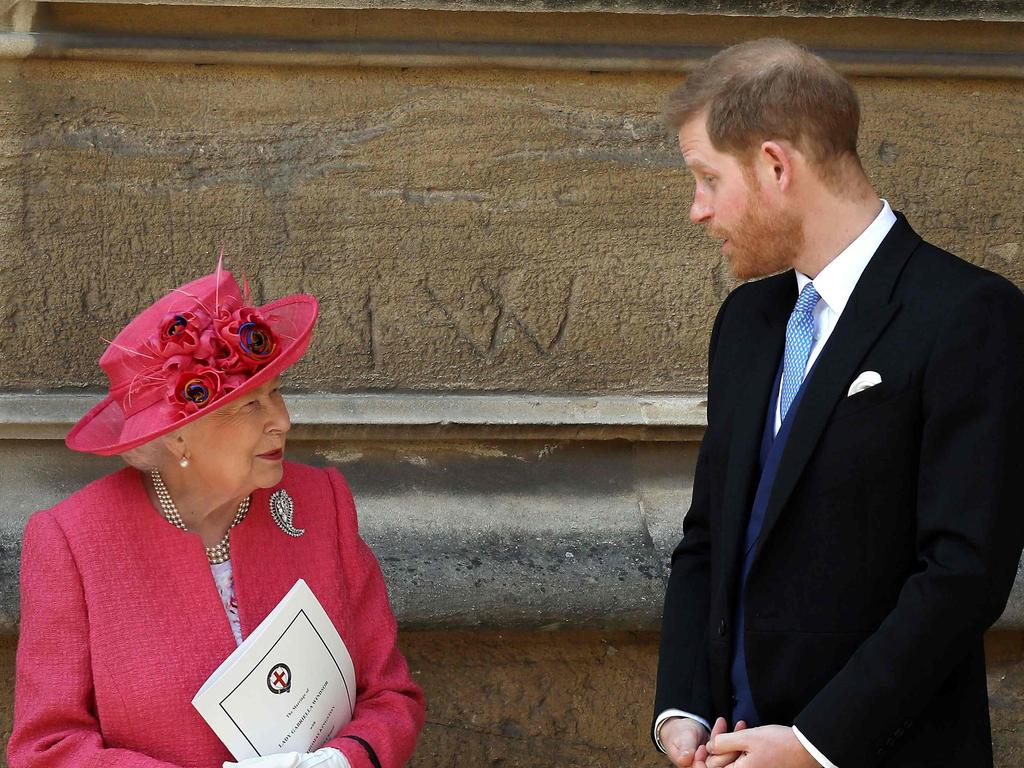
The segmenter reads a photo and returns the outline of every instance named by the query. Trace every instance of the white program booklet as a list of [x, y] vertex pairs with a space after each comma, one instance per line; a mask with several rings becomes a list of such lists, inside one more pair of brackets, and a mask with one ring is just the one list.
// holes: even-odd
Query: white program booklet
[[350, 655], [335, 627], [305, 581], [300, 579], [267, 617], [207, 680], [191, 702], [237, 760], [285, 752], [315, 752], [350, 721], [354, 710], [356, 690], [354, 669]]

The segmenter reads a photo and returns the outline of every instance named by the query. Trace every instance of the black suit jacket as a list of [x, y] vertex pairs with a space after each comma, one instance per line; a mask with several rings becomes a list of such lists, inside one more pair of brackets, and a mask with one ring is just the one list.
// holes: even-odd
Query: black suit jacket
[[[1024, 298], [1012, 283], [923, 242], [901, 216], [870, 261], [812, 372], [783, 454], [746, 585], [744, 638], [750, 685], [764, 723], [793, 724], [839, 768], [875, 766], [991, 766], [992, 759], [982, 635], [1003, 610], [1015, 577], [1024, 537], [1024, 513], [1018, 494], [1024, 463]], [[684, 538], [674, 552], [664, 608], [655, 713], [676, 707], [712, 720], [731, 711], [730, 664], [742, 542], [758, 478], [758, 453], [773, 379], [782, 358], [786, 322], [798, 294], [792, 271], [738, 287], [722, 304], [710, 344], [708, 425], [696, 468], [692, 504], [684, 522]], [[848, 387], [863, 370], [879, 372], [883, 383], [848, 398]]]

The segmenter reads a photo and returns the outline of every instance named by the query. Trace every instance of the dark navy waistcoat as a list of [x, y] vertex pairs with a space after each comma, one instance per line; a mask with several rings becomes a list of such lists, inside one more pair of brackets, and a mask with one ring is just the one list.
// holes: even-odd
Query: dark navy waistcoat
[[731, 728], [742, 718], [751, 728], [762, 724], [754, 704], [747, 673], [744, 646], [744, 631], [745, 585], [752, 561], [754, 549], [761, 532], [767, 507], [782, 455], [797, 411], [807, 384], [813, 372], [813, 366], [808, 371], [780, 427], [778, 434], [774, 435], [774, 423], [784, 364], [780, 362], [769, 402], [759, 457], [760, 476], [745, 535], [743, 562], [739, 586], [739, 592], [734, 620], [735, 638], [731, 668], [731, 679], [733, 691], [733, 706]]

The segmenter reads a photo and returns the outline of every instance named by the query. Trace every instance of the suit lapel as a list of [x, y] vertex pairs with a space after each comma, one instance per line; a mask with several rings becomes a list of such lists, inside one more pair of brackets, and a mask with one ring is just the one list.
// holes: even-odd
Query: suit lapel
[[834, 408], [843, 397], [860, 363], [899, 309], [899, 302], [893, 299], [893, 289], [906, 261], [921, 240], [901, 214], [897, 214], [897, 221], [865, 269], [852, 294], [848, 304], [820, 355], [810, 378], [806, 383], [801, 403], [794, 415], [793, 426], [784, 450], [766, 510], [763, 528], [754, 552], [755, 561], [808, 462]]
[[743, 368], [735, 373], [738, 380], [734, 399], [737, 403], [733, 418], [725, 480], [722, 509], [721, 565], [724, 573], [732, 573], [739, 556], [745, 528], [758, 478], [760, 448], [771, 390], [783, 352], [786, 323], [797, 296], [795, 276], [791, 270], [764, 281], [760, 303], [745, 329], [744, 345], [737, 357]]

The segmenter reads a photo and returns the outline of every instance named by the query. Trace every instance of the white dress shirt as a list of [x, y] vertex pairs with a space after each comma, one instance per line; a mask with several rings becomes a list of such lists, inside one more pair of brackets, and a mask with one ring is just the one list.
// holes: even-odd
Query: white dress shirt
[[[805, 370], [805, 375], [814, 364], [835, 327], [868, 263], [897, 220], [889, 204], [883, 198], [881, 211], [871, 223], [852, 243], [825, 266], [812, 281], [821, 299], [813, 310], [814, 341]], [[685, 717], [698, 721], [710, 732], [711, 725], [702, 718], [679, 709], [669, 709], [659, 714], [655, 724], [655, 741], [661, 752], [666, 751], [660, 740], [660, 730], [665, 721], [674, 717]], [[811, 756], [825, 768], [838, 768], [830, 761], [805, 738], [794, 725], [794, 734]], [[775, 404], [774, 431], [776, 435], [781, 427], [781, 389]], [[796, 271], [797, 295], [812, 278]]]
[[[836, 325], [861, 275], [875, 252], [896, 221], [896, 217], [887, 201], [881, 199], [882, 209], [869, 226], [845, 249], [822, 269], [812, 281], [820, 299], [813, 312], [814, 341], [805, 370], [805, 375], [814, 364]], [[797, 271], [797, 294], [813, 279]], [[774, 431], [776, 435], [781, 427], [780, 396], [776, 403]]]

